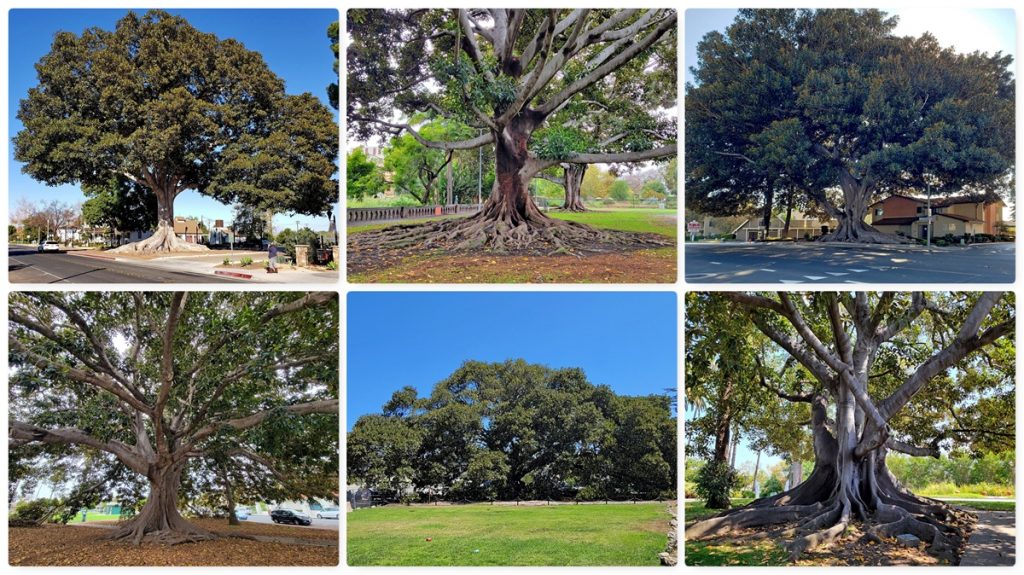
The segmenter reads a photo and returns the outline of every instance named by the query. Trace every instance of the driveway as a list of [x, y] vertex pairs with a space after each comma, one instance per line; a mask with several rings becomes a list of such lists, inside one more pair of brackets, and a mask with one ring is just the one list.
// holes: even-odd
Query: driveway
[[1013, 566], [1015, 562], [1015, 511], [982, 511], [968, 510], [978, 515], [978, 522], [968, 541], [966, 550], [961, 559], [960, 566]]
[[687, 243], [684, 250], [685, 281], [692, 283], [772, 283], [776, 284], [893, 283], [917, 284], [1013, 283], [1015, 271], [1015, 246], [1011, 243], [979, 244], [967, 246], [925, 248], [920, 246], [889, 245], [829, 244], [802, 242], [770, 243]]

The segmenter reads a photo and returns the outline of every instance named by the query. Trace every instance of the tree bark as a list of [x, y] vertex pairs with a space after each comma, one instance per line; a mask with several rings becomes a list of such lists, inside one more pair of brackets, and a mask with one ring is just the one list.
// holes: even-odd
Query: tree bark
[[153, 235], [141, 241], [130, 243], [112, 250], [111, 253], [143, 253], [184, 251], [191, 252], [208, 251], [208, 247], [198, 243], [191, 243], [178, 238], [174, 231], [174, 214], [173, 205], [177, 192], [170, 188], [152, 188], [157, 201], [157, 228]]
[[577, 212], [581, 212], [588, 211], [581, 198], [581, 185], [587, 169], [587, 164], [568, 164], [564, 169], [565, 200], [562, 209], [566, 211]]
[[761, 239], [768, 239], [772, 215], [772, 211], [774, 206], [774, 186], [770, 181], [765, 191], [765, 201], [762, 214], [762, 228], [764, 231], [764, 237]]
[[202, 541], [218, 538], [215, 534], [192, 524], [183, 518], [178, 511], [177, 502], [184, 462], [161, 466], [153, 465], [148, 476], [150, 483], [150, 492], [142, 509], [137, 516], [113, 531], [107, 538], [131, 543], [137, 545], [144, 541], [162, 544], [173, 544]]
[[825, 242], [843, 242], [893, 244], [906, 243], [910, 240], [894, 235], [883, 233], [865, 222], [869, 202], [874, 193], [873, 187], [868, 183], [854, 177], [845, 170], [840, 170], [840, 185], [844, 198], [844, 207], [836, 213], [838, 224], [837, 228], [828, 234], [823, 234], [819, 241]]

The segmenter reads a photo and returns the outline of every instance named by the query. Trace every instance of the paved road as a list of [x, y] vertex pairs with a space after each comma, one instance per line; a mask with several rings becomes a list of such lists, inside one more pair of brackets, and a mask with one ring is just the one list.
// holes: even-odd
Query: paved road
[[[308, 526], [298, 526], [288, 525], [295, 527], [305, 527], [321, 529], [328, 529], [339, 530], [340, 520], [317, 519], [314, 511], [311, 515], [312, 521], [312, 525]], [[268, 515], [250, 515], [246, 522], [258, 523], [274, 524]]]
[[1004, 243], [928, 249], [918, 246], [855, 246], [813, 243], [757, 244], [756, 243], [689, 243], [685, 247], [685, 276], [687, 282], [698, 283], [933, 283], [951, 284], [970, 283], [1013, 283], [1015, 271], [1014, 244]]
[[12, 283], [197, 283], [233, 283], [239, 280], [208, 275], [161, 269], [63, 253], [38, 253], [35, 249], [18, 246], [9, 246], [9, 278]]

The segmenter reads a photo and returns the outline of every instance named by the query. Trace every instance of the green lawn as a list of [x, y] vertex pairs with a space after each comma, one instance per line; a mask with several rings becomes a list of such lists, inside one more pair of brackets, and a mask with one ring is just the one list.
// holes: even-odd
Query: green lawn
[[958, 507], [977, 510], [992, 511], [1013, 511], [1015, 508], [1015, 501], [996, 501], [972, 500], [970, 501], [949, 501], [948, 504]]
[[[110, 514], [88, 513], [87, 515], [86, 522], [103, 521], [117, 521], [121, 519], [121, 516], [117, 514]], [[81, 513], [79, 512], [71, 522], [72, 523], [81, 523]]]
[[645, 208], [602, 211], [595, 210], [584, 212], [570, 212], [548, 211], [548, 215], [559, 219], [578, 222], [605, 229], [635, 232], [656, 233], [675, 238], [677, 234], [676, 210]]
[[[688, 523], [696, 519], [700, 519], [714, 515], [723, 511], [720, 509], [709, 509], [705, 507], [703, 501], [685, 502], [684, 513], [684, 522]], [[738, 507], [744, 505], [752, 501], [752, 499], [734, 498], [730, 500], [733, 507]]]
[[685, 542], [685, 566], [775, 566], [787, 564], [789, 554], [777, 544], [771, 541], [765, 540], [751, 542], [743, 544], [734, 542], [718, 543], [701, 541], [697, 542]]
[[354, 511], [347, 515], [348, 563], [352, 566], [629, 566], [659, 565], [658, 553], [665, 550], [670, 517], [664, 503], [646, 504], [574, 505], [523, 507], [478, 504], [448, 507], [392, 506]]

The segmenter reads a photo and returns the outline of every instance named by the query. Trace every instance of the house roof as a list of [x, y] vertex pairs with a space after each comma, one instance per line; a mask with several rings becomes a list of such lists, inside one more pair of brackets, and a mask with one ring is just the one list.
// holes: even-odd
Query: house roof
[[878, 225], [906, 225], [918, 220], [917, 216], [910, 216], [908, 217], [892, 217], [872, 222], [871, 225], [877, 226]]

